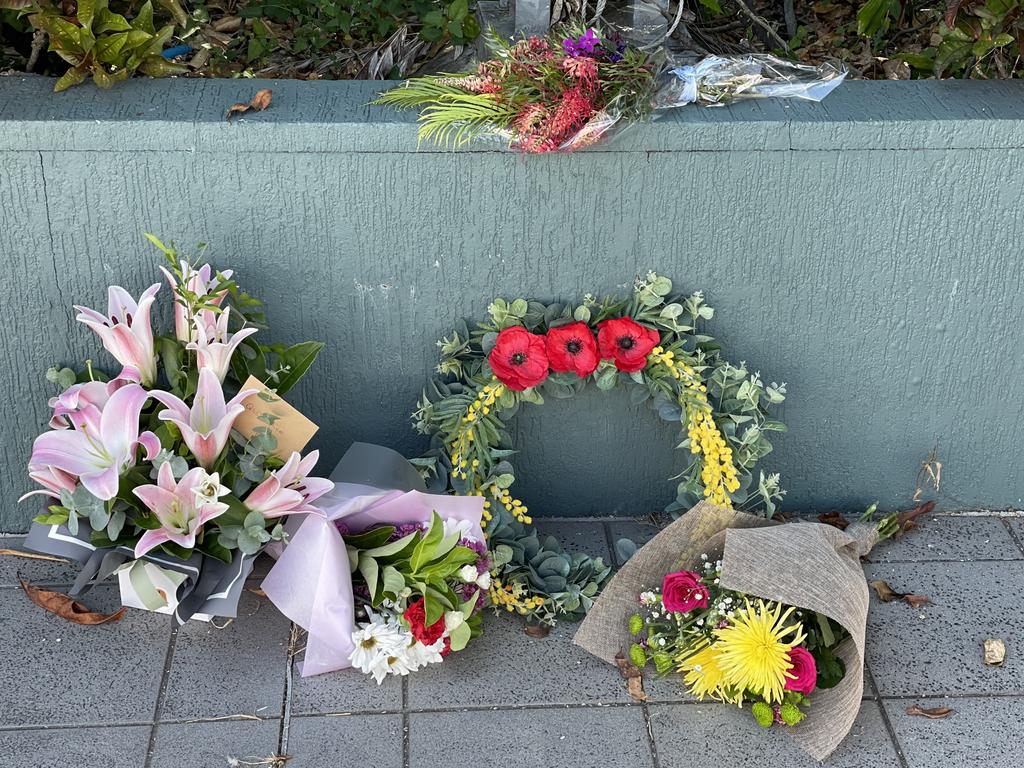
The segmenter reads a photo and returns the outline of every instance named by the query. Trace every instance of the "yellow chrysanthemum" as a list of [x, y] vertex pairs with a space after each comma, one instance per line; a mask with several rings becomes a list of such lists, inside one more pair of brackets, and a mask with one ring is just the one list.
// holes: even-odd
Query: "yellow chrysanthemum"
[[679, 663], [679, 669], [689, 692], [702, 701], [706, 696], [718, 700], [729, 700], [727, 694], [723, 687], [724, 677], [715, 647], [710, 645], [689, 655]]
[[716, 641], [713, 646], [716, 651], [718, 664], [722, 672], [725, 685], [752, 692], [772, 703], [782, 702], [787, 671], [791, 668], [788, 651], [805, 640], [805, 636], [799, 623], [786, 624], [794, 609], [790, 607], [783, 613], [781, 604], [774, 604], [774, 609], [759, 599], [753, 607], [748, 601], [744, 608], [738, 610], [728, 626], [715, 630]]

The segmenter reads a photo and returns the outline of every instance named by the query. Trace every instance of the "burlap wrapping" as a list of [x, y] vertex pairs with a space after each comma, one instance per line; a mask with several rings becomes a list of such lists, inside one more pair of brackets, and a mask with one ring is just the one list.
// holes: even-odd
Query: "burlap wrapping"
[[874, 526], [854, 525], [844, 531], [824, 524], [803, 522], [784, 525], [702, 501], [643, 546], [610, 581], [575, 635], [574, 643], [613, 665], [616, 654], [629, 648], [628, 618], [638, 611], [638, 593], [660, 585], [664, 574], [681, 567], [697, 569], [701, 554], [723, 559], [721, 582], [725, 588], [823, 614], [841, 624], [852, 636], [835, 651], [846, 665], [846, 676], [832, 689], [815, 691], [805, 719], [799, 725], [787, 729], [806, 752], [817, 761], [828, 757], [847, 735], [859, 711], [862, 696], [865, 632], [869, 601], [868, 589], [860, 561], [878, 539]]

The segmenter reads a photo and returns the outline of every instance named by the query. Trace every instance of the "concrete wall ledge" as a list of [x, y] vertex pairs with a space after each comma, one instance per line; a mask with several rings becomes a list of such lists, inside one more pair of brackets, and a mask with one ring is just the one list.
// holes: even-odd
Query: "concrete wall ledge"
[[[214, 152], [355, 153], [445, 152], [432, 145], [416, 146], [414, 113], [398, 113], [368, 104], [388, 83], [363, 81], [272, 81], [205, 79], [133, 79], [107, 92], [86, 84], [59, 95], [52, 93], [52, 78], [14, 75], [0, 78], [0, 151], [105, 151], [109, 150]], [[756, 99], [714, 109], [689, 107], [675, 110], [648, 124], [636, 126], [614, 140], [587, 152], [762, 151], [808, 151], [1024, 148], [1024, 81], [853, 81], [842, 84], [824, 103]], [[267, 112], [245, 115], [228, 124], [224, 117], [228, 105], [249, 99], [261, 87], [273, 88], [273, 104]], [[493, 152], [501, 150], [477, 142], [463, 152]]]

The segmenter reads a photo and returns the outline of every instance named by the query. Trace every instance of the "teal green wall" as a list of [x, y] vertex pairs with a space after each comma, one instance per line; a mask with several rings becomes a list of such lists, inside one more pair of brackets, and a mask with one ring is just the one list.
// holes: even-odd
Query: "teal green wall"
[[[320, 424], [325, 472], [352, 440], [379, 441], [413, 455], [424, 446], [407, 417], [437, 358], [434, 343], [458, 317], [479, 318], [493, 296], [578, 300], [583, 294], [619, 291], [648, 268], [669, 275], [684, 292], [702, 289], [718, 312], [709, 327], [730, 356], [790, 388], [781, 416], [791, 426], [763, 467], [782, 473], [791, 509], [859, 508], [877, 498], [887, 507], [909, 503], [921, 459], [935, 446], [943, 460], [945, 507], [1020, 507], [1024, 493], [1020, 423], [1024, 393], [1020, 245], [1024, 237], [1024, 90], [1019, 83], [848, 83], [821, 104], [749, 102], [722, 109], [686, 108], [589, 152], [531, 159], [481, 146], [470, 152], [417, 151], [413, 118], [367, 108], [374, 84], [275, 82], [272, 108], [229, 125], [222, 118], [227, 105], [248, 99], [262, 83], [212, 80], [131, 81], [106, 94], [88, 85], [54, 97], [42, 78], [0, 77], [0, 239], [4, 428], [0, 436], [0, 530], [23, 530], [35, 509], [14, 499], [30, 487], [23, 470], [32, 441], [47, 419], [45, 368], [95, 355], [96, 338], [73, 321], [72, 303], [103, 307], [109, 282], [137, 292], [157, 279], [155, 255], [141, 239], [143, 229], [185, 245], [206, 240], [216, 266], [234, 268], [246, 288], [265, 297], [275, 340], [323, 339], [329, 348], [296, 393], [296, 404]], [[521, 413], [518, 493], [536, 515], [642, 514], [673, 498], [670, 476], [679, 468], [673, 430], [620, 393], [592, 393]]]

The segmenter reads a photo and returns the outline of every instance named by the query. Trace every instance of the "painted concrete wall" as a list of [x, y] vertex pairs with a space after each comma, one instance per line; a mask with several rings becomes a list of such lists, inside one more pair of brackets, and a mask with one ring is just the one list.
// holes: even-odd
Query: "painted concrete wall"
[[[143, 229], [185, 245], [205, 240], [217, 266], [234, 268], [248, 289], [265, 297], [277, 340], [323, 339], [329, 348], [296, 393], [296, 404], [324, 426], [317, 442], [329, 465], [352, 440], [379, 441], [413, 455], [424, 446], [407, 417], [437, 358], [434, 343], [458, 317], [479, 318], [493, 296], [575, 300], [587, 292], [614, 292], [650, 268], [670, 276], [681, 290], [703, 289], [718, 312], [710, 327], [731, 357], [790, 387], [781, 415], [792, 427], [763, 466], [782, 473], [792, 509], [907, 504], [922, 457], [936, 445], [942, 458], [946, 506], [1019, 507], [1024, 496], [1020, 426], [1024, 392], [1020, 248], [1024, 235], [1024, 87], [1018, 83], [849, 83], [820, 105], [750, 102], [716, 110], [689, 109], [622, 135], [616, 143], [572, 156], [531, 158], [493, 151], [417, 151], [411, 117], [367, 108], [373, 84], [276, 82], [271, 110], [228, 126], [222, 112], [264, 84], [238, 81], [132, 81], [107, 94], [87, 86], [53, 97], [46, 79], [0, 77], [0, 264], [3, 424], [0, 436], [0, 530], [24, 530], [34, 508], [14, 501], [29, 485], [23, 471], [31, 442], [46, 420], [46, 366], [95, 356], [96, 339], [73, 321], [72, 302], [101, 307], [112, 281], [137, 292], [156, 279], [156, 256], [141, 239]], [[644, 513], [672, 499], [674, 431], [619, 393], [594, 392], [523, 412], [517, 422], [522, 455], [517, 490], [536, 515]]]

